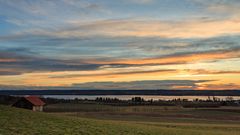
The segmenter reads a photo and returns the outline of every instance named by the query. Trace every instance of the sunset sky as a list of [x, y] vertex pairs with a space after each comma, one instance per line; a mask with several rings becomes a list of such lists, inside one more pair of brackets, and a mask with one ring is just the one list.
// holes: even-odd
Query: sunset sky
[[0, 90], [3, 89], [164, 89], [169, 90], [173, 89], [200, 90], [221, 90], [240, 89], [240, 0], [0, 0]]

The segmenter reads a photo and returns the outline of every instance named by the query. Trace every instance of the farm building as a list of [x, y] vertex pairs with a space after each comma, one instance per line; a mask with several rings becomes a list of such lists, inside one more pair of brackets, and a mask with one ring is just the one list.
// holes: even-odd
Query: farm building
[[23, 97], [21, 98], [11, 106], [14, 106], [15, 107], [27, 109], [35, 111], [43, 111], [43, 107], [45, 104], [39, 97], [35, 96], [26, 96], [28, 97]]

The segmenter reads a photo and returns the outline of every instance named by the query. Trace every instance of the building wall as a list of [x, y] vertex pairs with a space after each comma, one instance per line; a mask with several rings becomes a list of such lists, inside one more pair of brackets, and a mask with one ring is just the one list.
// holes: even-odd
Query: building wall
[[43, 106], [33, 106], [33, 110], [32, 108], [33, 111], [38, 111], [42, 112], [43, 110]]

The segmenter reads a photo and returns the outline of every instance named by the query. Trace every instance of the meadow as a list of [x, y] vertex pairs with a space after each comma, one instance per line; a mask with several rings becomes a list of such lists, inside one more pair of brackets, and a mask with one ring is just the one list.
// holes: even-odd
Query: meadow
[[[189, 109], [184, 109], [180, 107], [147, 106], [127, 106], [123, 107], [119, 106], [99, 105], [95, 104], [53, 104], [45, 107], [45, 112], [34, 112], [27, 110], [14, 108], [7, 106], [0, 106], [0, 134], [3, 135], [38, 135], [45, 134], [56, 135], [60, 134], [83, 135], [230, 135], [240, 135], [240, 113], [239, 108], [231, 107], [225, 108]], [[65, 107], [65, 111], [60, 109]]]

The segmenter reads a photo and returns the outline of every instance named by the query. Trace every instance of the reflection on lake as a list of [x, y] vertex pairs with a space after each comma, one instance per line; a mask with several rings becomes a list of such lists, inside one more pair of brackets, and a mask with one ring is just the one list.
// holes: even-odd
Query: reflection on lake
[[[202, 100], [213, 99], [213, 96], [181, 96], [152, 96], [136, 95], [105, 95], [107, 96], [99, 95], [94, 96], [84, 95], [75, 95], [77, 96], [69, 95], [53, 95], [55, 96], [49, 95], [47, 95], [43, 97], [45, 97], [63, 99], [76, 99], [74, 98], [82, 99], [86, 99], [93, 100], [97, 98], [97, 97], [108, 98], [117, 98], [123, 100], [128, 100], [134, 97], [141, 97], [145, 99], [146, 100], [152, 100], [150, 99], [157, 100], [171, 100], [180, 98], [181, 99], [186, 99], [191, 100], [198, 99]], [[214, 96], [214, 98], [217, 98], [221, 100], [225, 100], [230, 97], [228, 96]], [[240, 100], [240, 96], [231, 96], [232, 99], [236, 100]]]

